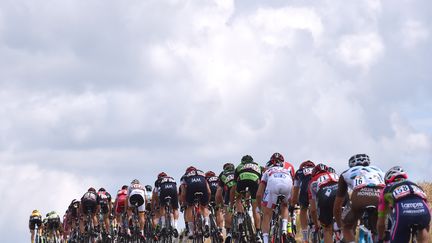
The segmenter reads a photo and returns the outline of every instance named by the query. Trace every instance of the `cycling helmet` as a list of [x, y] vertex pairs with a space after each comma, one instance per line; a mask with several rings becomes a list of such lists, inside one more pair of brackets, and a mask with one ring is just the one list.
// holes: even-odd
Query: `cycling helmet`
[[205, 173], [205, 177], [208, 178], [216, 176], [214, 172], [212, 171], [208, 171]]
[[145, 188], [147, 192], [151, 192], [152, 190], [152, 186], [150, 185], [146, 185]]
[[315, 166], [314, 162], [310, 161], [311, 160], [307, 160], [305, 161], [300, 164], [299, 169], [302, 169], [310, 167], [315, 167]]
[[101, 192], [105, 192], [106, 191], [105, 188], [102, 187], [97, 191]]
[[133, 179], [135, 180], [132, 180], [131, 184], [140, 184], [140, 181], [137, 179]]
[[407, 174], [402, 167], [398, 166], [394, 166], [386, 172], [385, 177], [385, 183], [388, 184], [394, 182], [396, 179], [401, 178], [408, 179], [408, 175]]
[[369, 166], [370, 164], [370, 159], [368, 155], [366, 154], [355, 154], [357, 155], [353, 155], [349, 160], [349, 167], [360, 166]]
[[334, 168], [330, 167], [328, 167], [328, 172], [332, 173], [336, 173], [336, 170]]
[[223, 166], [223, 170], [226, 170], [231, 171], [235, 169], [235, 168], [234, 164], [230, 163], [225, 163]]
[[185, 174], [186, 172], [186, 174], [192, 171], [196, 171], [197, 169], [193, 166], [189, 166], [186, 170]]
[[252, 163], [253, 161], [253, 160], [252, 156], [248, 155], [246, 155], [242, 157], [241, 162], [243, 164], [248, 163]]
[[283, 164], [283, 162], [276, 159], [274, 160], [269, 160], [266, 164], [266, 168], [268, 168], [276, 166], [282, 166]]
[[280, 162], [284, 162], [285, 161], [283, 155], [277, 152], [273, 154], [270, 159], [272, 162], [272, 160], [276, 160]]
[[36, 209], [32, 211], [32, 214], [40, 214], [39, 210]]
[[127, 185], [123, 185], [121, 189], [124, 190], [128, 189], [128, 186]]
[[88, 192], [95, 192], [96, 194], [96, 192], [95, 188], [91, 187], [88, 189]]
[[312, 176], [314, 176], [321, 172], [329, 171], [328, 170], [328, 166], [324, 164], [320, 163], [316, 165], [312, 171]]
[[158, 179], [168, 176], [167, 175], [165, 172], [160, 172], [162, 173], [159, 173], [157, 177], [158, 177]]

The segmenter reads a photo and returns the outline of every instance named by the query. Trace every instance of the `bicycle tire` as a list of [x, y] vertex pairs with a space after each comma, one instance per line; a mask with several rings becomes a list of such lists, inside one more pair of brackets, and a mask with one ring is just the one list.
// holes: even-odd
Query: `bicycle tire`
[[247, 241], [246, 241], [247, 243], [251, 242], [254, 243], [256, 242], [255, 233], [253, 229], [252, 222], [250, 215], [247, 212], [244, 219], [244, 223], [245, 227], [244, 226]]

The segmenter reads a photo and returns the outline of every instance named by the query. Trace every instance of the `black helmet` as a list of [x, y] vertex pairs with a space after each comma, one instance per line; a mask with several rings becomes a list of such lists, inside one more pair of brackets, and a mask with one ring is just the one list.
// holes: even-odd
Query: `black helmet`
[[241, 162], [243, 164], [248, 163], [252, 163], [253, 161], [253, 160], [252, 156], [248, 155], [246, 155], [242, 157]]
[[97, 191], [101, 192], [105, 192], [106, 191], [105, 188], [102, 187]]
[[152, 190], [152, 186], [150, 185], [146, 185], [145, 187], [146, 191], [151, 192]]

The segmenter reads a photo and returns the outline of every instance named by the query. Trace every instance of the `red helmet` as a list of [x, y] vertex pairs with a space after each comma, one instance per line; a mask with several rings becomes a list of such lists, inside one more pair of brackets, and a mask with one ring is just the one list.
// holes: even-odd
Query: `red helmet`
[[307, 160], [303, 162], [302, 162], [299, 167], [301, 169], [307, 168], [310, 167], [315, 167], [315, 165], [312, 161], [308, 160]]
[[317, 164], [314, 168], [312, 172], [312, 176], [314, 176], [321, 172], [328, 171], [328, 166], [324, 164], [320, 163], [321, 164]]
[[168, 175], [164, 172], [162, 172], [158, 174], [157, 178], [159, 179], [163, 177], [166, 177]]
[[216, 176], [214, 172], [212, 171], [208, 171], [205, 173], [205, 177], [208, 178]]
[[283, 155], [277, 152], [273, 154], [270, 159], [272, 161], [284, 162], [285, 161]]
[[196, 171], [196, 168], [194, 166], [190, 166], [186, 169], [186, 173], [188, 173], [192, 171]]

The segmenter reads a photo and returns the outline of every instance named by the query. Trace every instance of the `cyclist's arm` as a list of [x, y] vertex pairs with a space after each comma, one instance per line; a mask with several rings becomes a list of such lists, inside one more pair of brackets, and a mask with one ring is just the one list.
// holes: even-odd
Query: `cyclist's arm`
[[207, 189], [208, 197], [209, 202], [211, 200], [211, 196], [212, 196], [210, 187], [208, 182], [206, 181], [208, 180], [205, 180]]
[[335, 199], [333, 210], [333, 213], [337, 224], [340, 229], [342, 226], [342, 221], [341, 216], [342, 212], [342, 208], [346, 195], [348, 188], [346, 183], [343, 177], [343, 175], [341, 175], [338, 182], [338, 186], [337, 195]]

